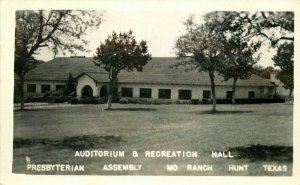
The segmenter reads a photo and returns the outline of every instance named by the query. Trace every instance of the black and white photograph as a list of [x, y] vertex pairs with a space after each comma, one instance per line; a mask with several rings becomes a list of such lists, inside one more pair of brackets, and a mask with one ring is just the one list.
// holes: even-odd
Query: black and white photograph
[[275, 10], [255, 9], [221, 10], [212, 8], [208, 9], [170, 9], [162, 8], [142, 10], [113, 9], [97, 7], [93, 8], [52, 8], [45, 6], [41, 8], [18, 8], [13, 11], [13, 46], [11, 66], [12, 86], [10, 101], [12, 135], [10, 173], [17, 175], [36, 176], [103, 176], [181, 176], [278, 177], [293, 177], [295, 173], [295, 129], [294, 73], [295, 21], [297, 12], [293, 9]]

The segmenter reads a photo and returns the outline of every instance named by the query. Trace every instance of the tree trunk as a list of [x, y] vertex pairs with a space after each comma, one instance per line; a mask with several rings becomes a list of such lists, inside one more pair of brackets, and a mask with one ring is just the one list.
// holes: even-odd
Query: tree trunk
[[215, 88], [215, 84], [212, 84], [211, 88], [212, 92], [213, 103], [212, 112], [216, 112], [217, 111], [216, 108], [216, 95]]
[[116, 76], [112, 76], [112, 79], [111, 77], [108, 89], [108, 98], [107, 105], [107, 109], [111, 109], [111, 105], [114, 93], [115, 88], [117, 85], [117, 78]]
[[108, 94], [107, 109], [110, 110], [111, 109], [111, 105], [113, 96], [113, 82], [110, 82], [108, 89]]
[[24, 77], [22, 77], [20, 78], [21, 84], [20, 95], [21, 103], [20, 101], [21, 105], [20, 103], [20, 109], [21, 111], [25, 110], [25, 104], [24, 106], [25, 102], [24, 89]]
[[235, 104], [235, 94], [236, 86], [237, 78], [234, 78], [233, 81], [232, 94], [232, 104]]
[[216, 108], [216, 93], [215, 88], [214, 77], [214, 73], [213, 71], [209, 71], [209, 74], [211, 82], [211, 88], [213, 101], [212, 112], [216, 112], [217, 111]]
[[294, 88], [290, 88], [289, 97], [288, 96], [288, 101], [290, 101], [292, 95], [293, 89]]
[[110, 110], [111, 109], [112, 95], [113, 94], [109, 94], [108, 97], [107, 105], [107, 109]]

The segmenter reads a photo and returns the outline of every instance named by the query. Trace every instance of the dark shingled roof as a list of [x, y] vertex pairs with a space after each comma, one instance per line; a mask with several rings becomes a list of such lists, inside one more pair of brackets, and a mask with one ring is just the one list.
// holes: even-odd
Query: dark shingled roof
[[[166, 84], [189, 85], [210, 85], [210, 80], [207, 72], [186, 71], [186, 72], [183, 67], [175, 68], [168, 67], [178, 61], [174, 58], [168, 57], [162, 57], [160, 58], [154, 58], [144, 67], [143, 72], [139, 72], [135, 71], [131, 72], [122, 71], [118, 77], [120, 83], [135, 83], [158, 84]], [[87, 75], [99, 82], [108, 82], [108, 73], [103, 69], [95, 66], [93, 62], [93, 58], [75, 58], [59, 57], [40, 65], [31, 71], [26, 76], [26, 80], [51, 81], [66, 81], [70, 72], [75, 77], [83, 74]], [[268, 80], [260, 77], [256, 75], [252, 75], [250, 79], [237, 81], [237, 86], [275, 86]], [[224, 81], [223, 77], [217, 75], [215, 81], [216, 85], [232, 85], [232, 80]]]

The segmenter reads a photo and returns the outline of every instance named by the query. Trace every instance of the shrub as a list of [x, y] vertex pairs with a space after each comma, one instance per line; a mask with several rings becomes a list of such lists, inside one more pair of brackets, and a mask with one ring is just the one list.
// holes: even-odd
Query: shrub
[[128, 103], [133, 104], [137, 104], [138, 99], [134, 98], [126, 98], [128, 99]]
[[119, 103], [120, 98], [121, 99], [120, 95], [121, 93], [116, 90], [114, 90], [112, 97], [112, 101], [110, 102], [115, 103]]
[[62, 90], [58, 90], [56, 91], [50, 91], [45, 93], [43, 97], [47, 102], [52, 103], [62, 103], [68, 101], [68, 96], [67, 98], [64, 94], [64, 91]]
[[107, 103], [108, 99], [107, 97], [101, 97], [97, 98], [97, 103], [102, 104], [103, 104]]
[[279, 99], [275, 98], [277, 99], [263, 98], [257, 98], [255, 99], [236, 99], [236, 103], [239, 104], [246, 104], [261, 103], [283, 103], [286, 101], [283, 99]]
[[157, 100], [158, 104], [171, 104], [172, 102], [172, 100], [168, 99], [159, 99]]
[[202, 102], [200, 103], [205, 104], [211, 104], [212, 102], [212, 100], [210, 99], [202, 99]]
[[231, 104], [232, 103], [232, 99], [218, 99], [216, 100], [217, 104]]
[[85, 104], [99, 104], [99, 99], [95, 98], [97, 97], [91, 96], [93, 97], [82, 97], [80, 101], [80, 103]]
[[27, 93], [25, 97], [25, 101], [28, 102], [47, 102], [47, 98], [45, 98], [43, 94], [39, 93]]
[[50, 101], [50, 103], [61, 103], [65, 102], [65, 98], [62, 96], [58, 96], [60, 97], [53, 97]]
[[155, 98], [152, 102], [153, 104], [158, 105], [159, 105], [159, 101], [156, 99]]
[[[235, 104], [250, 104], [267, 103], [284, 103], [285, 100], [283, 99], [273, 98], [275, 99], [269, 98], [260, 98], [250, 99], [246, 98], [243, 98], [239, 99], [235, 99]], [[217, 104], [231, 104], [232, 102], [232, 100], [230, 99], [217, 99]], [[212, 103], [212, 99], [211, 101], [206, 100], [208, 99], [203, 99], [202, 102], [204, 104], [210, 104]]]
[[119, 101], [120, 104], [128, 104], [129, 102], [130, 101], [126, 98], [121, 98]]
[[178, 100], [177, 99], [176, 104], [191, 104], [191, 100]]
[[88, 97], [81, 97], [80, 102], [82, 104], [90, 104], [91, 99]]
[[64, 91], [62, 90], [53, 90], [51, 91], [46, 91], [48, 92], [44, 93], [44, 97], [47, 97], [45, 98], [50, 97], [54, 97], [63, 96], [64, 95]]
[[199, 100], [200, 99], [191, 99], [191, 104], [196, 105], [200, 103]]
[[147, 104], [147, 99], [137, 99], [137, 104]]
[[119, 101], [119, 103], [121, 99], [123, 102], [122, 98], [123, 99], [127, 100], [127, 103], [125, 104], [129, 104], [133, 102], [132, 98], [127, 98], [121, 97]]
[[70, 100], [70, 103], [73, 104], [78, 104], [79, 102], [79, 101], [76, 97], [72, 97]]

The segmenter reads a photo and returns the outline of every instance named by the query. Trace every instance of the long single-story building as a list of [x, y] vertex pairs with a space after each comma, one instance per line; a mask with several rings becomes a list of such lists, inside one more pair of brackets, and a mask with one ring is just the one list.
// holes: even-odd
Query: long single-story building
[[[155, 57], [144, 66], [143, 72], [134, 71], [130, 72], [123, 71], [119, 74], [118, 79], [119, 84], [118, 91], [121, 97], [146, 98], [159, 99], [184, 100], [199, 99], [199, 100], [211, 98], [210, 80], [207, 72], [187, 71], [182, 67], [174, 68], [170, 68], [171, 65], [177, 62], [176, 58], [166, 57]], [[108, 74], [104, 69], [96, 66], [93, 62], [93, 58], [77, 57], [57, 57], [51, 61], [41, 64], [26, 75], [24, 89], [28, 93], [45, 93], [51, 90], [57, 90], [65, 88], [69, 74], [77, 78], [77, 86], [76, 91], [78, 99], [84, 96], [88, 96], [103, 97], [107, 96]], [[267, 79], [264, 79], [256, 75], [252, 75], [249, 79], [237, 81], [236, 94], [236, 98], [263, 98], [272, 97], [274, 91], [275, 85]], [[225, 81], [223, 77], [216, 75], [215, 81], [216, 87], [216, 95], [218, 99], [232, 98], [232, 80]]]

